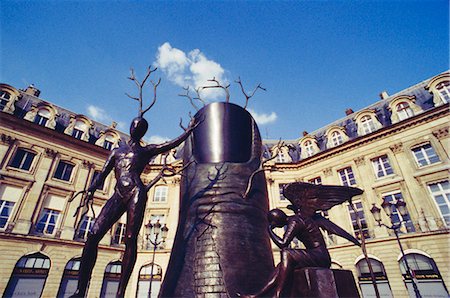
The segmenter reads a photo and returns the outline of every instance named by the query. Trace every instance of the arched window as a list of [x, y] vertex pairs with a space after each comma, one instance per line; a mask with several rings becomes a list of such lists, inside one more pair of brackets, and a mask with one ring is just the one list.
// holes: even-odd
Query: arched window
[[[433, 259], [424, 255], [416, 253], [406, 254], [405, 258], [417, 281], [417, 287], [422, 296], [426, 293], [426, 297], [448, 297], [448, 293], [439, 271]], [[415, 298], [415, 294], [410, 275], [407, 271], [404, 258], [402, 257], [399, 262], [401, 271], [410, 296]]]
[[332, 144], [333, 146], [337, 146], [343, 143], [343, 138], [340, 132], [336, 131], [332, 133], [331, 138]]
[[363, 129], [364, 134], [367, 134], [372, 132], [376, 130], [376, 127], [371, 116], [367, 115], [365, 117], [364, 115], [361, 119], [362, 131]]
[[414, 116], [414, 113], [410, 106], [408, 102], [400, 102], [400, 103], [396, 105], [396, 110], [398, 117], [400, 121], [408, 118]]
[[120, 261], [116, 261], [109, 263], [106, 267], [102, 286], [100, 296], [102, 298], [115, 298], [116, 296], [119, 284], [119, 281], [121, 273], [121, 268], [122, 266]]
[[443, 102], [446, 103], [450, 102], [450, 81], [444, 81], [436, 85], [436, 88]]
[[[358, 281], [361, 291], [363, 297], [375, 297], [375, 292], [369, 268], [368, 262], [364, 258], [357, 262], [356, 267], [358, 274]], [[380, 297], [393, 297], [389, 283], [385, 271], [383, 264], [379, 261], [372, 258], [368, 258], [372, 267]]]
[[75, 123], [72, 133], [73, 138], [82, 139], [84, 133], [88, 130], [88, 126], [85, 122], [81, 120], [77, 120]]
[[47, 109], [46, 108], [43, 108], [39, 109], [34, 120], [34, 123], [36, 123], [41, 126], [45, 126], [44, 127], [48, 124], [47, 123], [52, 116], [51, 112]]
[[306, 152], [306, 155], [309, 157], [313, 155], [314, 153], [314, 147], [312, 141], [309, 141], [309, 140], [304, 143], [304, 148]]
[[6, 289], [2, 297], [18, 297], [37, 298], [41, 297], [42, 292], [47, 278], [50, 266], [50, 259], [40, 252], [24, 256], [17, 262]]
[[151, 263], [140, 268], [137, 292], [136, 298], [157, 298], [160, 290], [162, 275], [162, 269], [159, 265]]
[[0, 110], [3, 111], [7, 104], [8, 104], [11, 97], [10, 93], [9, 93], [5, 91], [1, 90], [0, 93]]
[[63, 275], [58, 292], [57, 297], [60, 298], [67, 298], [74, 294], [77, 288], [78, 277], [78, 273], [80, 268], [80, 264], [81, 262], [79, 257], [72, 259], [66, 264]]
[[430, 80], [425, 88], [425, 89], [429, 90], [429, 92], [433, 94], [433, 102], [435, 106], [439, 106], [449, 102], [450, 100], [450, 74], [449, 72], [445, 72], [435, 77]]

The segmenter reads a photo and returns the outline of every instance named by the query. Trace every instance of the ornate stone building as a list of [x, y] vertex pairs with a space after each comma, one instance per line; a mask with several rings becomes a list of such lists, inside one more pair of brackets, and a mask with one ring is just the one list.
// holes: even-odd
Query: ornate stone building
[[[337, 206], [325, 213], [330, 219], [358, 237], [365, 237], [368, 251], [380, 291], [385, 296], [403, 297], [413, 293], [410, 278], [405, 272], [401, 254], [395, 237], [390, 230], [378, 226], [370, 211], [373, 204], [406, 202], [408, 215], [403, 217], [396, 211], [392, 217], [395, 222], [403, 221], [400, 236], [408, 262], [415, 273], [422, 296], [446, 297], [450, 281], [449, 254], [450, 199], [449, 172], [449, 139], [448, 132], [450, 88], [450, 72], [445, 72], [392, 95], [382, 92], [380, 101], [360, 111], [347, 110], [345, 117], [311, 133], [304, 132], [300, 139], [284, 141], [288, 146], [277, 148], [276, 142], [265, 140], [265, 155], [278, 154], [277, 159], [265, 167], [271, 207], [286, 209], [287, 201], [280, 192], [283, 185], [294, 181], [355, 186], [364, 189], [364, 194], [353, 200], [354, 209], [349, 205]], [[110, 174], [101, 190], [96, 192], [93, 207], [83, 218], [76, 211], [81, 199], [69, 200], [77, 191], [84, 190], [99, 172], [110, 150], [129, 137], [116, 129], [115, 123], [107, 126], [52, 104], [40, 98], [40, 91], [32, 85], [23, 90], [0, 83], [0, 246], [1, 252], [0, 292], [5, 297], [67, 297], [74, 289], [82, 246], [94, 218], [113, 191], [114, 177]], [[179, 205], [179, 177], [170, 177], [150, 190], [144, 223], [160, 221], [169, 228], [167, 241], [156, 250], [152, 297], [157, 295], [160, 281], [168, 262], [177, 222]], [[102, 240], [89, 291], [89, 297], [106, 297], [115, 291], [120, 273], [125, 221], [123, 216]], [[333, 260], [333, 266], [352, 270], [364, 296], [371, 297], [373, 291], [366, 263], [359, 248], [342, 239], [324, 232]], [[148, 244], [146, 228], [142, 227], [138, 259], [128, 288], [127, 297], [147, 297], [151, 279], [152, 245]], [[142, 179], [149, 182], [161, 168], [161, 157], [157, 157], [146, 169]], [[176, 161], [176, 152], [170, 152], [168, 162]], [[391, 223], [384, 213], [382, 220], [386, 225]], [[361, 220], [361, 229], [358, 228], [356, 214]], [[278, 258], [277, 250], [274, 246], [274, 256]]]

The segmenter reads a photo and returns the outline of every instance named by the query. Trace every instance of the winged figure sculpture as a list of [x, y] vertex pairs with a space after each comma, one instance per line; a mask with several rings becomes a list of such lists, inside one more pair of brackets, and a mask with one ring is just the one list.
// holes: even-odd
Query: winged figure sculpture
[[[282, 193], [292, 203], [287, 208], [293, 211], [294, 215], [289, 216], [283, 211], [279, 209], [270, 210], [268, 215], [269, 225], [269, 233], [272, 240], [281, 250], [281, 260], [275, 269], [271, 277], [264, 287], [259, 292], [252, 294], [238, 294], [242, 297], [266, 297], [273, 293], [273, 297], [280, 297], [293, 275], [295, 269], [307, 267], [314, 267], [331, 268], [331, 259], [322, 234], [320, 228], [350, 241], [359, 246], [359, 241], [343, 229], [321, 215], [319, 211], [326, 211], [335, 206], [351, 200], [355, 196], [363, 193], [362, 189], [344, 186], [315, 185], [309, 183], [297, 182], [286, 185]], [[295, 237], [305, 245], [304, 249], [291, 248], [290, 244]], [[276, 227], [280, 228], [285, 227], [285, 232], [282, 238], [273, 232]]]

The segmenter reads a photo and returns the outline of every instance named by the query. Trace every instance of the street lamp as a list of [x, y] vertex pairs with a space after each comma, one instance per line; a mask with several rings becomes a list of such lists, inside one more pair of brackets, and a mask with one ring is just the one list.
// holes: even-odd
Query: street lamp
[[[151, 266], [151, 273], [149, 290], [148, 297], [151, 297], [151, 293], [153, 278], [154, 263], [156, 250], [159, 245], [165, 242], [168, 232], [168, 228], [165, 223], [163, 227], [158, 219], [156, 223], [152, 224], [150, 219], [148, 222], [145, 226], [146, 230], [146, 238], [148, 242], [147, 244], [152, 244], [153, 246], [153, 250]], [[161, 239], [159, 239], [159, 236], [161, 236]], [[152, 234], [153, 236], [154, 239], [152, 239]]]
[[[422, 297], [417, 286], [417, 281], [414, 273], [411, 269], [409, 265], [402, 246], [399, 236], [398, 231], [404, 221], [403, 218], [408, 215], [406, 204], [403, 200], [398, 200], [394, 205], [386, 200], [384, 200], [381, 206], [384, 211], [389, 217], [391, 222], [391, 227], [383, 223], [382, 222], [380, 209], [374, 203], [370, 211], [380, 227], [383, 226], [389, 229], [394, 231], [395, 236], [401, 252], [407, 272], [411, 277], [411, 279], [414, 291], [417, 298], [421, 298]], [[402, 217], [402, 221], [394, 222], [392, 217], [394, 212], [394, 206], [398, 212]]]

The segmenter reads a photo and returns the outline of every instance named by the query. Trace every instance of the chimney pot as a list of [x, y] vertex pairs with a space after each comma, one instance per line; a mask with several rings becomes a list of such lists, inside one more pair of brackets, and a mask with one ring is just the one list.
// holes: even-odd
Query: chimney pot
[[388, 95], [387, 91], [382, 91], [379, 95], [381, 99], [385, 99], [389, 97], [389, 93]]
[[308, 132], [307, 131], [303, 131], [302, 134], [303, 136], [307, 136], [308, 134]]
[[347, 116], [352, 114], [355, 112], [350, 108], [349, 108], [345, 110], [345, 113]]

